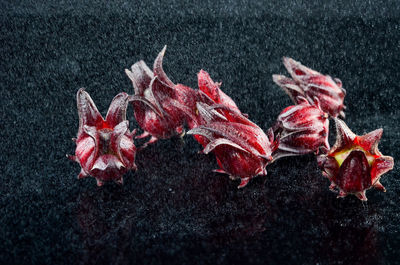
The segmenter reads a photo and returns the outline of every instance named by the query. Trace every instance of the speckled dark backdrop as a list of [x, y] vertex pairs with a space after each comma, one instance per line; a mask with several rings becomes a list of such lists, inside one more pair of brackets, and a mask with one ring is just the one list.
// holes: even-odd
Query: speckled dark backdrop
[[[342, 4], [332, 0], [319, 4], [306, 1], [238, 1], [215, 4], [211, 1], [186, 4], [174, 0], [169, 3], [129, 1], [63, 1], [59, 3], [46, 1], [26, 1], [22, 4], [1, 0], [0, 23], [0, 106], [1, 166], [0, 199], [0, 264], [244, 264], [395, 264], [400, 254], [400, 185], [398, 165], [381, 179], [387, 190], [386, 194], [376, 191], [367, 192], [369, 202], [363, 203], [354, 197], [338, 199], [328, 190], [329, 182], [320, 174], [313, 155], [282, 159], [268, 167], [268, 176], [255, 179], [244, 190], [237, 190], [238, 183], [210, 171], [217, 166], [212, 156], [198, 155], [199, 145], [190, 137], [161, 141], [137, 154], [138, 172], [127, 173], [123, 187], [113, 184], [98, 188], [93, 179], [76, 180], [80, 166], [67, 160], [65, 154], [74, 152], [74, 144], [70, 139], [76, 135], [78, 125], [75, 92], [85, 86], [104, 115], [111, 100], [119, 91], [134, 92], [123, 70], [142, 58], [150, 64], [166, 43], [168, 47], [164, 62], [165, 70], [173, 81], [197, 87], [196, 74], [202, 68], [210, 72], [214, 79], [223, 82], [222, 89], [236, 101], [239, 107], [264, 129], [269, 129], [280, 111], [292, 102], [272, 81], [271, 74], [285, 72], [280, 57], [290, 56], [317, 70], [340, 78], [348, 92], [345, 102], [348, 107], [346, 122], [359, 135], [380, 127], [385, 131], [379, 148], [384, 154], [399, 158], [400, 88], [400, 5], [398, 1], [351, 1]], [[131, 127], [135, 127], [130, 109]]]

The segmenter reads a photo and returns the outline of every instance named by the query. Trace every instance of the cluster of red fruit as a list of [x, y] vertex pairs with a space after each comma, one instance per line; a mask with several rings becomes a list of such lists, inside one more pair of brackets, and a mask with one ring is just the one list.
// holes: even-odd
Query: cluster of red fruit
[[[274, 126], [265, 133], [259, 126], [249, 120], [246, 114], [241, 113], [235, 102], [220, 89], [221, 83], [214, 83], [208, 73], [202, 70], [198, 74], [198, 90], [193, 89], [181, 84], [174, 84], [163, 71], [162, 63], [166, 47], [164, 48], [154, 62], [153, 71], [142, 61], [137, 62], [126, 73], [132, 82], [135, 94], [130, 96], [126, 93], [120, 93], [112, 101], [105, 119], [101, 115], [87, 92], [80, 88], [77, 94], [77, 104], [79, 116], [79, 128], [76, 143], [75, 155], [68, 157], [80, 164], [81, 170], [78, 178], [90, 176], [95, 177], [99, 186], [110, 180], [122, 183], [125, 171], [136, 169], [135, 160], [136, 148], [133, 139], [151, 137], [141, 148], [160, 139], [164, 139], [183, 134], [185, 125], [190, 129], [186, 134], [192, 134], [202, 146], [205, 154], [213, 152], [220, 167], [216, 172], [228, 174], [232, 179], [241, 179], [239, 188], [244, 187], [254, 176], [267, 174], [266, 166], [282, 157], [315, 153], [323, 173], [331, 182], [330, 189], [338, 191], [340, 198], [352, 193], [362, 200], [366, 200], [365, 191], [372, 187], [385, 191], [379, 180], [381, 175], [393, 168], [393, 157], [381, 155], [377, 147], [383, 131], [379, 129], [362, 136], [356, 136], [338, 116], [344, 117], [344, 108], [343, 101], [346, 93], [339, 79], [334, 79], [306, 67], [290, 58], [284, 58], [283, 62], [291, 78], [280, 75], [273, 75], [274, 82], [284, 89], [293, 101], [294, 105], [287, 107], [280, 113]], [[130, 132], [126, 112], [129, 103], [133, 106], [135, 118], [144, 133], [135, 137], [135, 131]], [[328, 142], [329, 126], [329, 117], [336, 121], [337, 137], [335, 144], [331, 149]]]

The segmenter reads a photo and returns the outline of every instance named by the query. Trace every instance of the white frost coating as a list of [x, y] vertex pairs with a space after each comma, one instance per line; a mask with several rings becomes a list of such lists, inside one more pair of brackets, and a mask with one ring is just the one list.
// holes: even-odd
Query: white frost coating
[[107, 164], [106, 165], [101, 157], [100, 160], [99, 158], [93, 166], [91, 170], [97, 169], [102, 171], [106, 169], [108, 167]]
[[288, 111], [287, 111], [279, 116], [280, 120], [281, 119], [285, 118], [290, 115], [294, 112], [298, 111], [299, 109], [303, 107], [304, 106], [299, 105], [295, 105], [295, 106]]
[[76, 155], [80, 157], [82, 157], [86, 156], [87, 153], [92, 152], [95, 147], [95, 143], [93, 139], [91, 137], [87, 137], [80, 141], [79, 141], [76, 149], [77, 151]]
[[133, 148], [133, 143], [130, 139], [125, 136], [121, 138], [120, 144], [120, 148], [123, 149], [131, 150], [132, 146]]
[[232, 147], [236, 148], [247, 153], [249, 153], [249, 152], [240, 146], [233, 142], [227, 139], [221, 138], [214, 140], [208, 144], [204, 150], [202, 151], [206, 154], [207, 154], [217, 147], [217, 146], [222, 145], [228, 145]]

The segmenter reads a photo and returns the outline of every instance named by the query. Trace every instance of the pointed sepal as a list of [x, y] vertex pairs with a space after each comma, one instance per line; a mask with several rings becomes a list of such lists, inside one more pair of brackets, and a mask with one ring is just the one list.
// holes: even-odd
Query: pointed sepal
[[375, 188], [383, 192], [386, 192], [386, 188], [379, 182], [381, 181], [377, 181], [374, 185], [373, 183], [374, 188]]
[[128, 98], [129, 98], [128, 94], [122, 92], [115, 96], [110, 105], [105, 120], [107, 124], [110, 128], [112, 128], [124, 121], [126, 121], [126, 114], [128, 102]]
[[336, 118], [335, 117], [336, 131], [336, 141], [330, 152], [332, 153], [351, 145], [352, 145], [356, 136], [349, 128], [343, 120]]
[[359, 145], [365, 150], [369, 152], [373, 155], [379, 155], [378, 146], [378, 145], [383, 133], [383, 129], [381, 128], [376, 130], [375, 130], [362, 136], [358, 136], [357, 139]]
[[367, 201], [367, 196], [366, 198], [365, 190], [360, 192], [359, 192], [355, 194], [357, 198], [361, 200], [362, 201]]
[[77, 104], [79, 119], [79, 131], [82, 131], [84, 126], [97, 126], [97, 125], [102, 123], [103, 119], [101, 115], [93, 101], [90, 96], [84, 89], [85, 88], [82, 88], [78, 90], [76, 98], [77, 98]]
[[250, 178], [246, 177], [248, 178], [243, 178], [239, 179], [241, 180], [239, 187], [238, 185], [238, 189], [244, 188], [249, 182], [250, 180]]
[[164, 56], [166, 51], [167, 45], [165, 45], [162, 50], [158, 55], [154, 62], [153, 69], [155, 77], [156, 75], [160, 80], [160, 81], [164, 83], [169, 86], [173, 87], [174, 85], [174, 84], [168, 77], [164, 71], [163, 68], [162, 64]]
[[145, 91], [148, 87], [150, 82], [154, 77], [153, 73], [144, 61], [140, 61], [131, 66], [131, 70], [125, 69], [126, 74], [132, 82], [134, 88], [135, 94], [136, 95], [138, 95], [143, 96]]

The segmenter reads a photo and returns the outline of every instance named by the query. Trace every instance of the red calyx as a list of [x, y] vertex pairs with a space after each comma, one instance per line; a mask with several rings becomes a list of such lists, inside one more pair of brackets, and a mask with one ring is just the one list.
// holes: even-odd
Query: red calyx
[[389, 171], [393, 168], [394, 164], [393, 158], [389, 156], [383, 156], [378, 149], [378, 144], [383, 132], [383, 129], [378, 129], [362, 136], [358, 136], [353, 133], [341, 119], [335, 119], [337, 131], [337, 138], [335, 144], [327, 155], [322, 155], [318, 157], [318, 163], [324, 174], [331, 182], [330, 190], [339, 190], [339, 197], [344, 197], [349, 194], [353, 194], [361, 200], [366, 201], [365, 191], [373, 187], [385, 191], [384, 187], [380, 182], [380, 177], [385, 173]]
[[291, 98], [297, 105], [298, 101], [298, 97], [301, 96], [307, 99], [312, 105], [315, 99], [319, 100], [321, 109], [332, 117], [340, 116], [345, 117], [344, 111], [345, 107], [343, 103], [346, 92], [342, 87], [342, 83], [338, 78], [332, 79], [329, 75], [324, 75], [318, 72], [304, 66], [300, 63], [290, 58], [284, 57], [283, 62], [285, 66], [292, 78], [293, 79], [280, 75], [273, 75], [274, 82], [280, 86]]
[[158, 139], [165, 139], [177, 135], [181, 135], [184, 131], [183, 127], [185, 122], [190, 119], [194, 112], [196, 99], [196, 93], [190, 88], [180, 84], [175, 85], [167, 76], [163, 70], [162, 63], [166, 48], [166, 45], [155, 60], [152, 72], [146, 64], [142, 61], [135, 63], [130, 70], [126, 69], [126, 73], [133, 83], [135, 95], [130, 98], [134, 111], [135, 118], [139, 125], [144, 131], [142, 135], [136, 138], [142, 138], [151, 135], [152, 137], [145, 145], [155, 142]]
[[[274, 140], [272, 129], [268, 132], [268, 136], [255, 124], [238, 112], [227, 107], [219, 105], [209, 106], [205, 104], [198, 103], [197, 107], [205, 123], [202, 125], [189, 131], [188, 134], [192, 134], [202, 136], [204, 140], [203, 144], [204, 148], [203, 153], [214, 152], [218, 163], [221, 168], [217, 172], [229, 174], [232, 179], [240, 178], [241, 182], [238, 188], [246, 186], [250, 179], [258, 175], [267, 175], [265, 167], [272, 159], [271, 153], [274, 151], [276, 144]], [[223, 112], [229, 112], [230, 116], [229, 120], [224, 116]]]
[[286, 156], [301, 155], [313, 152], [318, 153], [321, 147], [325, 150], [329, 150], [328, 133], [329, 135], [329, 121], [328, 117], [321, 109], [318, 103], [318, 100], [315, 100], [316, 104], [312, 105], [305, 99], [299, 95], [298, 100], [298, 105], [293, 105], [288, 107], [281, 112], [277, 119], [277, 123], [274, 127], [274, 132], [279, 139], [279, 145], [277, 149], [273, 154], [274, 160]]
[[81, 167], [81, 171], [77, 178], [81, 179], [90, 175], [96, 178], [98, 186], [102, 186], [105, 181], [115, 181], [122, 184], [123, 180], [122, 176], [127, 170], [136, 170], [135, 160], [136, 148], [133, 141], [133, 134], [129, 130], [129, 124], [126, 118], [126, 112], [128, 101], [128, 95], [125, 93], [120, 93], [112, 100], [105, 121], [103, 118], [88, 93], [81, 88], [77, 93], [77, 103], [79, 118], [79, 127], [76, 141], [77, 147], [76, 146], [75, 156], [69, 156], [70, 159], [79, 163]]

